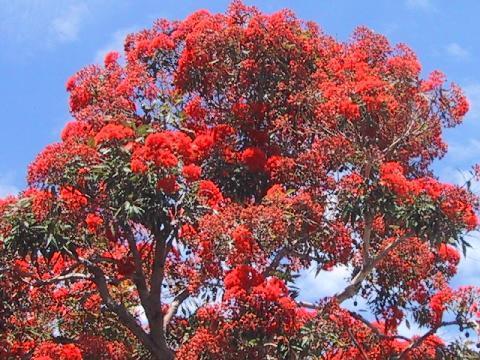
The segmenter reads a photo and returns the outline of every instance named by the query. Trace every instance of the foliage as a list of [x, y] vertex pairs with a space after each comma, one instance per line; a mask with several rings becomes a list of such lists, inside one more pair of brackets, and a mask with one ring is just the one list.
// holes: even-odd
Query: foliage
[[[348, 42], [339, 42], [321, 31], [315, 24], [302, 22], [287, 10], [269, 15], [235, 0], [225, 15], [198, 11], [182, 21], [158, 20], [151, 28], [127, 36], [124, 57], [114, 52], [107, 54], [104, 66], [87, 66], [67, 81], [73, 120], [66, 125], [60, 142], [47, 146], [29, 167], [27, 190], [0, 202], [1, 263], [0, 282], [0, 359], [172, 359], [428, 359], [475, 355], [465, 343], [446, 344], [435, 334], [441, 327], [452, 326], [473, 335], [478, 326], [478, 288], [451, 289], [448, 284], [456, 272], [461, 256], [457, 249], [469, 247], [464, 235], [476, 229], [478, 200], [469, 188], [442, 183], [432, 174], [431, 163], [446, 153], [442, 130], [460, 123], [469, 106], [459, 87], [447, 84], [439, 71], [422, 80], [419, 61], [406, 45], [391, 46], [385, 37], [359, 27]], [[319, 272], [342, 267], [350, 269], [349, 284], [343, 291], [312, 303], [303, 302], [297, 285], [300, 271], [314, 267]], [[370, 316], [346, 309], [343, 302], [354, 297], [366, 301]], [[397, 333], [400, 323], [421, 325], [423, 334], [409, 339]]]

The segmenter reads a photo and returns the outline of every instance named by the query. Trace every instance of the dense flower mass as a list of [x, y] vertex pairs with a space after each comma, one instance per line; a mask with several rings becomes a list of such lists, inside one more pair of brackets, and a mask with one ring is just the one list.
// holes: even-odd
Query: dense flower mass
[[223, 196], [220, 190], [212, 181], [208, 180], [204, 180], [200, 182], [198, 192], [198, 196], [201, 201], [207, 205], [213, 208], [217, 207], [223, 200]]
[[[423, 80], [418, 59], [406, 45], [392, 45], [385, 37], [361, 26], [348, 41], [339, 41], [287, 10], [268, 15], [234, 0], [224, 15], [201, 10], [180, 21], [157, 20], [152, 27], [126, 36], [123, 53], [108, 52], [103, 64], [86, 66], [66, 82], [72, 119], [65, 127], [58, 143], [47, 146], [29, 166], [26, 191], [0, 201], [0, 359], [180, 359], [184, 360], [283, 359], [382, 359], [423, 360], [466, 358], [472, 354], [469, 344], [447, 344], [435, 334], [446, 325], [461, 330], [477, 341], [480, 291], [474, 287], [452, 288], [448, 285], [463, 258], [459, 250], [469, 248], [464, 236], [478, 228], [478, 198], [467, 188], [441, 182], [434, 175], [431, 164], [446, 153], [443, 130], [461, 123], [469, 105], [459, 86], [447, 86], [446, 77], [437, 70]], [[326, 270], [346, 273], [347, 286], [336, 294], [318, 294], [314, 286], [305, 291], [300, 278], [315, 273], [322, 282]], [[399, 331], [414, 321], [423, 332], [408, 338]], [[343, 306], [351, 298], [355, 307]]]
[[103, 222], [102, 218], [95, 214], [88, 214], [85, 221], [87, 226], [88, 231], [92, 233], [96, 233], [99, 226], [100, 226], [104, 223]]
[[70, 210], [75, 211], [79, 210], [84, 207], [88, 204], [88, 199], [78, 190], [72, 187], [68, 186], [61, 188], [60, 193], [60, 198], [65, 204], [66, 208]]
[[120, 125], [112, 124], [108, 124], [101, 129], [95, 136], [95, 141], [97, 145], [104, 143], [108, 141], [112, 141], [116, 140], [119, 141], [127, 138], [131, 138], [134, 134], [133, 129]]
[[36, 349], [33, 355], [32, 359], [41, 360], [51, 360], [55, 359], [64, 360], [82, 360], [83, 358], [80, 350], [73, 344], [61, 345], [49, 342], [44, 342], [41, 346]]
[[428, 197], [430, 201], [437, 202], [440, 208], [445, 214], [449, 218], [454, 221], [458, 221], [463, 224], [466, 229], [473, 230], [477, 227], [478, 221], [472, 201], [472, 195], [462, 187], [449, 184], [442, 184], [431, 178], [423, 177], [410, 180], [405, 177], [403, 167], [398, 163], [391, 162], [383, 164], [380, 168], [380, 183], [391, 190], [403, 201], [413, 202], [419, 199], [422, 195]]
[[242, 152], [241, 157], [242, 162], [245, 163], [248, 168], [252, 171], [258, 171], [263, 169], [265, 165], [267, 159], [264, 153], [261, 149], [257, 148], [247, 148]]

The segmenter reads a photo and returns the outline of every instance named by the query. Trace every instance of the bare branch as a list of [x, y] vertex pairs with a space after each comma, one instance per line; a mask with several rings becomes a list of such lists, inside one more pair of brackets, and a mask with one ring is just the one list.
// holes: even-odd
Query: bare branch
[[173, 356], [170, 351], [166, 348], [159, 347], [149, 334], [141, 327], [131, 313], [127, 310], [123, 304], [115, 301], [112, 297], [108, 288], [107, 279], [102, 269], [86, 259], [79, 258], [79, 261], [83, 262], [87, 267], [89, 271], [93, 274], [93, 280], [96, 285], [103, 302], [107, 307], [111, 311], [117, 315], [121, 323], [129, 329], [149, 350], [159, 358], [171, 359]]
[[374, 258], [369, 261], [364, 260], [363, 266], [360, 272], [355, 276], [350, 284], [341, 292], [335, 295], [335, 297], [339, 303], [341, 303], [350, 298], [357, 293], [360, 287], [362, 282], [368, 277], [375, 267], [380, 262], [393, 250], [404, 241], [408, 237], [405, 235], [401, 236], [387, 246], [377, 254]]
[[188, 298], [190, 294], [188, 290], [186, 289], [185, 289], [176, 296], [170, 305], [167, 312], [164, 317], [163, 322], [163, 326], [164, 332], [165, 332], [169, 323], [176, 313], [180, 305]]
[[130, 229], [126, 229], [125, 231], [128, 244], [133, 257], [135, 269], [132, 279], [138, 291], [140, 299], [145, 309], [147, 317], [150, 313], [150, 309], [148, 309], [144, 306], [148, 303], [149, 292], [147, 287], [146, 278], [143, 270], [142, 259], [137, 247], [137, 243], [133, 234]]
[[407, 126], [407, 128], [403, 134], [402, 134], [398, 137], [385, 149], [384, 148], [384, 152], [386, 155], [388, 154], [392, 151], [404, 140], [408, 138], [413, 136], [417, 136], [421, 134], [423, 129], [423, 125], [418, 129], [416, 131], [412, 131], [415, 124], [418, 120], [418, 118], [412, 118]]
[[282, 249], [278, 251], [269, 265], [265, 270], [263, 273], [264, 276], [268, 276], [277, 269], [280, 264], [281, 260], [286, 256], [288, 252], [287, 248], [282, 248]]
[[46, 280], [40, 280], [36, 281], [31, 285], [36, 286], [43, 286], [51, 284], [53, 284], [65, 281], [73, 281], [88, 280], [92, 280], [92, 276], [90, 275], [85, 274], [81, 273], [71, 273], [69, 274], [57, 276]]
[[[365, 324], [370, 330], [376, 334], [376, 336], [386, 339], [401, 339], [410, 342], [411, 340], [410, 338], [400, 335], [386, 335], [380, 332], [378, 328], [377, 328], [361, 315], [352, 311], [349, 311], [349, 315]], [[299, 306], [311, 309], [318, 310], [319, 306], [316, 305], [308, 302], [299, 302], [298, 304]]]
[[176, 227], [172, 226], [169, 222], [164, 223], [164, 228], [154, 233], [155, 239], [155, 246], [151, 277], [150, 280], [150, 294], [148, 300], [148, 305], [151, 309], [151, 315], [149, 319], [149, 324], [152, 337], [161, 343], [161, 346], [166, 348], [165, 338], [163, 329], [164, 325], [164, 315], [161, 308], [161, 288], [164, 277], [164, 269], [166, 260], [170, 247], [169, 242], [175, 235]]
[[363, 244], [362, 253], [364, 260], [368, 262], [370, 261], [370, 240], [372, 231], [373, 223], [373, 215], [369, 213], [365, 215], [365, 226], [362, 240]]
[[369, 358], [362, 346], [359, 343], [350, 329], [347, 329], [349, 336], [350, 337], [354, 344], [360, 352], [364, 360], [369, 360]]
[[155, 232], [155, 246], [153, 262], [152, 269], [152, 273], [150, 281], [150, 300], [156, 301], [160, 301], [161, 286], [163, 281], [165, 260], [167, 255], [167, 242], [170, 237], [173, 236], [174, 229], [172, 228], [170, 224], [164, 224], [164, 228], [161, 230]]
[[423, 335], [417, 338], [406, 348], [399, 354], [398, 360], [403, 360], [407, 359], [407, 356], [410, 351], [418, 347], [429, 337], [433, 335], [442, 327], [450, 326], [454, 325], [458, 325], [461, 324], [457, 321], [451, 321], [447, 322], [442, 322], [434, 327], [428, 331]]

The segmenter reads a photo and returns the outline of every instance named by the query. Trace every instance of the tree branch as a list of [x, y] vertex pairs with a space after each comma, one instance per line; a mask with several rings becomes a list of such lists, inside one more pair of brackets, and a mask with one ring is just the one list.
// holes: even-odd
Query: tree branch
[[[386, 335], [381, 333], [378, 328], [377, 328], [369, 322], [369, 321], [359, 314], [352, 311], [348, 311], [350, 316], [351, 316], [355, 319], [362, 322], [363, 323], [373, 332], [379, 337], [386, 339], [401, 339], [410, 342], [411, 340], [410, 338], [400, 335]], [[308, 302], [299, 302], [298, 305], [309, 309], [318, 310], [319, 308], [320, 307], [316, 305]]]
[[112, 298], [108, 288], [106, 277], [102, 269], [86, 259], [79, 259], [84, 262], [88, 269], [93, 275], [93, 280], [96, 285], [103, 302], [109, 310], [116, 314], [123, 325], [127, 327], [142, 343], [147, 349], [159, 359], [171, 359], [174, 357], [169, 350], [160, 348], [147, 332], [146, 333], [133, 316], [125, 307], [123, 304], [117, 302]]
[[137, 247], [137, 243], [133, 234], [130, 229], [125, 229], [126, 238], [131, 252], [133, 256], [134, 263], [135, 269], [132, 279], [137, 289], [139, 294], [140, 300], [145, 310], [148, 319], [151, 315], [151, 310], [148, 306], [149, 291], [148, 291], [145, 274], [143, 270], [142, 259]]
[[180, 305], [188, 298], [190, 294], [188, 290], [186, 289], [185, 289], [176, 296], [170, 305], [167, 312], [164, 316], [163, 321], [163, 329], [165, 333], [167, 328], [167, 327], [169, 323], [172, 319], [176, 313]]
[[434, 327], [428, 331], [423, 335], [414, 340], [413, 342], [399, 354], [398, 360], [403, 360], [407, 359], [407, 357], [408, 353], [418, 347], [429, 337], [433, 335], [442, 327], [450, 326], [455, 325], [459, 325], [459, 321], [450, 321], [448, 322], [442, 322]]
[[267, 277], [267, 276], [271, 275], [271, 273], [275, 271], [280, 264], [281, 261], [288, 252], [287, 248], [282, 248], [282, 249], [278, 251], [271, 262], [268, 266], [263, 273], [263, 276]]
[[88, 280], [92, 280], [92, 276], [90, 275], [79, 273], [71, 273], [69, 274], [57, 276], [46, 280], [40, 280], [36, 281], [31, 285], [36, 286], [43, 286], [51, 284], [53, 284], [65, 281], [71, 281]]
[[362, 282], [368, 277], [375, 267], [380, 262], [393, 250], [405, 240], [408, 237], [404, 235], [398, 238], [378, 253], [374, 258], [368, 261], [364, 258], [364, 263], [362, 268], [360, 272], [354, 277], [352, 281], [343, 291], [339, 293], [334, 296], [337, 300], [339, 304], [350, 298], [357, 293], [360, 287]]
[[363, 240], [362, 254], [365, 261], [369, 262], [370, 260], [370, 241], [373, 223], [373, 215], [369, 213], [365, 215], [365, 226], [362, 240]]
[[170, 246], [168, 243], [173, 239], [175, 228], [168, 222], [164, 222], [163, 229], [153, 231], [155, 239], [155, 246], [151, 277], [150, 280], [150, 292], [148, 300], [148, 305], [151, 310], [151, 314], [149, 320], [151, 335], [159, 347], [167, 349], [164, 331], [164, 317], [161, 306], [161, 288], [164, 277], [164, 270], [166, 259]]
[[353, 334], [350, 329], [347, 329], [349, 336], [353, 342], [354, 344], [360, 352], [364, 360], [369, 360], [369, 358], [362, 346], [358, 342]]
[[167, 253], [167, 242], [170, 237], [173, 236], [173, 230], [170, 224], [164, 224], [164, 229], [154, 232], [155, 242], [154, 258], [153, 259], [152, 272], [150, 280], [150, 301], [157, 302], [155, 301], [160, 301], [161, 287], [163, 281], [165, 260]]
[[415, 124], [419, 119], [417, 118], [412, 118], [408, 125], [407, 124], [407, 128], [403, 134], [402, 134], [393, 141], [388, 147], [383, 150], [384, 154], [387, 155], [397, 147], [401, 142], [409, 137], [412, 137], [417, 136], [421, 134], [424, 126], [424, 124], [421, 124], [419, 129], [418, 127], [414, 132], [413, 128]]

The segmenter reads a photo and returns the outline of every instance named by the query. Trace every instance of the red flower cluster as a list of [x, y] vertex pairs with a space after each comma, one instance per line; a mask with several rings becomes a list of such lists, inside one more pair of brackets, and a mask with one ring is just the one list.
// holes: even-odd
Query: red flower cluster
[[293, 172], [295, 168], [296, 164], [294, 159], [286, 157], [282, 157], [277, 155], [274, 155], [268, 159], [266, 164], [266, 168], [272, 180], [282, 182], [288, 179], [292, 178]]
[[115, 65], [120, 56], [120, 54], [119, 53], [115, 51], [110, 51], [112, 52], [109, 52], [105, 55], [104, 62], [105, 67], [109, 67]]
[[38, 221], [44, 220], [48, 215], [52, 207], [54, 199], [53, 195], [50, 191], [33, 189], [31, 188], [24, 191], [23, 196], [31, 199], [32, 205], [32, 210], [36, 217]]
[[[236, 350], [233, 344], [238, 340], [238, 332], [245, 333], [254, 332], [268, 336], [268, 334], [282, 334], [286, 336], [292, 334], [313, 317], [314, 313], [301, 308], [289, 297], [287, 288], [282, 280], [272, 277], [266, 279], [253, 268], [246, 265], [239, 265], [228, 273], [225, 279], [225, 287], [226, 291], [224, 299], [226, 304], [232, 303], [236, 304], [227, 318], [222, 317], [222, 307], [205, 307], [198, 310], [197, 315], [198, 319], [202, 325], [191, 339], [178, 350], [177, 355], [189, 359], [198, 359], [199, 353], [215, 357], [222, 355], [217, 351]], [[191, 352], [195, 349], [196, 353]]]
[[224, 281], [225, 285], [225, 300], [237, 299], [238, 298], [240, 299], [248, 296], [250, 291], [254, 288], [261, 285], [264, 281], [263, 276], [250, 266], [246, 265], [239, 265], [228, 273], [225, 277]]
[[166, 131], [148, 135], [145, 141], [145, 145], [136, 147], [132, 155], [131, 167], [134, 172], [143, 172], [147, 171], [149, 162], [158, 167], [168, 169], [177, 166], [180, 158], [186, 163], [191, 162], [194, 158], [194, 154], [192, 150], [192, 141], [189, 136], [181, 132]]
[[167, 194], [171, 194], [175, 193], [178, 189], [178, 185], [176, 181], [176, 177], [174, 175], [170, 175], [158, 180], [157, 184], [157, 188], [158, 188]]
[[217, 208], [221, 204], [224, 199], [222, 194], [220, 190], [212, 181], [208, 180], [202, 180], [199, 184], [198, 195], [199, 199], [205, 204], [213, 208]]
[[97, 214], [91, 213], [89, 214], [88, 214], [85, 220], [85, 222], [87, 225], [87, 229], [90, 233], [94, 234], [97, 233], [98, 229], [103, 223], [103, 219], [99, 216]]
[[124, 344], [118, 341], [109, 341], [97, 336], [84, 335], [80, 338], [78, 342], [82, 352], [83, 359], [90, 359], [113, 360], [127, 360], [130, 355], [128, 350]]
[[435, 325], [442, 321], [443, 313], [449, 303], [453, 298], [453, 293], [451, 289], [447, 287], [447, 288], [441, 290], [431, 297], [429, 304], [432, 312], [432, 321]]
[[387, 187], [393, 191], [393, 192], [402, 197], [406, 197], [417, 191], [416, 188], [413, 188], [411, 183], [405, 178], [404, 173], [403, 167], [399, 163], [395, 162], [390, 162], [382, 164], [379, 171], [380, 173], [381, 184]]
[[83, 358], [80, 349], [76, 346], [72, 344], [62, 345], [51, 342], [44, 342], [37, 347], [33, 355], [32, 359], [39, 360], [82, 360]]
[[231, 236], [233, 241], [234, 249], [230, 257], [230, 264], [240, 264], [244, 263], [248, 261], [255, 261], [256, 255], [260, 253], [258, 247], [255, 242], [255, 241], [251, 232], [246, 226], [241, 225], [234, 229]]
[[193, 164], [189, 164], [189, 165], [184, 166], [182, 170], [182, 173], [186, 180], [190, 182], [199, 180], [201, 176], [201, 171], [202, 171], [201, 167], [198, 166]]
[[113, 124], [109, 124], [105, 126], [96, 134], [95, 139], [96, 144], [99, 145], [111, 141], [120, 141], [134, 137], [134, 132], [131, 128], [121, 125]]
[[60, 198], [68, 209], [71, 211], [77, 211], [85, 207], [88, 203], [86, 196], [76, 189], [70, 186], [60, 188]]
[[251, 171], [259, 171], [263, 170], [267, 160], [265, 153], [259, 148], [254, 147], [252, 148], [248, 148], [244, 150], [241, 154], [241, 160], [247, 167]]
[[93, 135], [93, 132], [90, 124], [85, 122], [77, 121], [69, 121], [65, 126], [61, 134], [61, 139], [65, 142], [69, 140], [79, 142], [83, 141], [87, 139]]
[[460, 255], [458, 251], [453, 246], [444, 244], [440, 244], [438, 251], [438, 254], [440, 258], [444, 261], [451, 263], [457, 266], [460, 260]]
[[58, 143], [47, 146], [37, 157], [33, 163], [29, 166], [28, 173], [28, 181], [31, 186], [40, 183], [45, 183], [50, 184], [55, 183], [58, 178], [64, 175], [66, 170], [70, 167], [74, 167], [75, 161], [81, 160], [82, 163], [86, 165], [92, 165], [96, 163], [98, 159], [98, 154], [93, 148], [82, 143], [73, 143]]
[[460, 187], [448, 184], [443, 184], [431, 178], [421, 178], [410, 180], [405, 177], [403, 167], [397, 162], [384, 163], [380, 167], [380, 184], [391, 190], [402, 200], [409, 202], [414, 201], [415, 197], [423, 194], [429, 197], [433, 202], [437, 202], [440, 208], [451, 220], [463, 223], [468, 230], [472, 230], [476, 228], [478, 224], [478, 219], [475, 213], [474, 206], [473, 196]]

